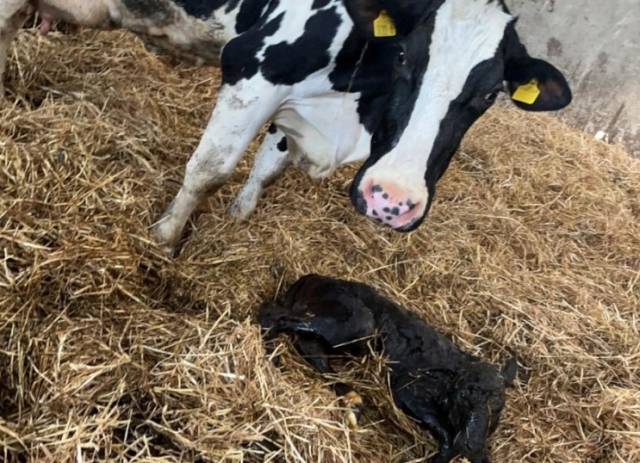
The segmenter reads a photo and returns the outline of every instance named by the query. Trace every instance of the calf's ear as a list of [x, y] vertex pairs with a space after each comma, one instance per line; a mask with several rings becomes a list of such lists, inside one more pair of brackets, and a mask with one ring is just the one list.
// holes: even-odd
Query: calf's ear
[[413, 30], [429, 3], [429, 0], [343, 0], [348, 13], [358, 29], [368, 41], [392, 41], [401, 39], [409, 35]]
[[510, 24], [507, 29], [505, 37], [505, 78], [512, 101], [518, 108], [528, 111], [553, 111], [561, 109], [569, 105], [572, 99], [572, 93], [567, 81], [561, 72], [551, 64], [541, 59], [532, 58], [520, 41], [514, 27], [514, 24]]

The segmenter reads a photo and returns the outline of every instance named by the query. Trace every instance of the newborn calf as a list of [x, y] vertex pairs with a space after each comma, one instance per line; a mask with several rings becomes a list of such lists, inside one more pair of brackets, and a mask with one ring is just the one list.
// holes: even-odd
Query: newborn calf
[[[461, 454], [473, 463], [489, 463], [485, 441], [496, 429], [501, 411], [505, 404], [505, 387], [511, 385], [518, 367], [514, 357], [501, 369], [464, 352], [414, 314], [378, 294], [374, 289], [364, 284], [315, 275], [308, 275], [301, 278], [288, 289], [283, 306], [272, 303], [263, 303], [259, 311], [260, 324], [265, 331], [265, 339], [271, 339], [282, 332], [296, 334], [295, 346], [313, 367], [323, 373], [333, 372], [327, 356], [338, 353], [362, 355], [368, 351], [367, 342], [375, 338], [375, 348], [388, 358], [392, 393], [396, 405], [431, 433], [439, 443], [439, 450], [433, 463], [446, 463]], [[339, 383], [334, 387], [352, 409], [350, 424], [355, 425], [362, 405], [360, 397], [345, 384]]]

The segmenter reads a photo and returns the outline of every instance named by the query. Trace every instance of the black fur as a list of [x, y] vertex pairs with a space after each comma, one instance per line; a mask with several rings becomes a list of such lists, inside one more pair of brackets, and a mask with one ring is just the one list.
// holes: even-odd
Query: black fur
[[183, 8], [188, 15], [203, 18], [208, 18], [217, 9], [228, 3], [228, 0], [174, 0], [176, 4]]
[[[433, 462], [446, 463], [461, 454], [474, 463], [489, 463], [485, 441], [496, 429], [505, 401], [505, 387], [510, 385], [515, 377], [517, 366], [515, 358], [511, 359], [503, 369], [467, 354], [413, 313], [378, 294], [374, 289], [364, 284], [311, 274], [301, 278], [288, 289], [283, 304], [264, 303], [259, 310], [259, 319], [267, 340], [282, 332], [296, 334], [296, 346], [314, 367], [324, 373], [331, 371], [328, 355], [346, 352], [359, 355], [367, 352], [367, 342], [373, 340], [377, 350], [382, 351], [389, 361], [391, 391], [396, 405], [432, 434], [439, 441], [439, 450]], [[341, 395], [351, 389], [341, 384]]]

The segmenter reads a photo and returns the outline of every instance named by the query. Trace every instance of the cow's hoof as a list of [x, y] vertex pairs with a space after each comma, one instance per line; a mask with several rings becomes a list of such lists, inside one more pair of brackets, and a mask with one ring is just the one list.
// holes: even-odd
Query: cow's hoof
[[237, 201], [234, 201], [231, 206], [227, 208], [226, 212], [228, 216], [239, 222], [243, 222], [247, 220], [254, 210], [247, 208], [245, 204]]
[[161, 224], [156, 224], [151, 228], [150, 233], [152, 239], [156, 244], [162, 253], [170, 257], [175, 257], [177, 254], [177, 240], [167, 240], [166, 235], [163, 231]]
[[347, 422], [350, 428], [353, 429], [357, 428], [358, 424], [362, 411], [363, 407], [363, 403], [362, 399], [360, 395], [354, 391], [351, 391], [343, 396], [343, 400], [346, 405], [349, 409], [347, 413]]
[[177, 248], [176, 246], [170, 245], [160, 245], [159, 248], [163, 254], [164, 254], [169, 257], [176, 257], [178, 253]]
[[178, 249], [177, 244], [159, 243], [156, 242], [158, 247], [162, 253], [168, 257], [175, 258], [178, 254]]

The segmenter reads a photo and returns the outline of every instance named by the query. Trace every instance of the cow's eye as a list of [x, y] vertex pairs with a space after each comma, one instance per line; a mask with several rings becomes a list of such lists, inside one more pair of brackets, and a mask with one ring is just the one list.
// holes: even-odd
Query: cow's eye
[[401, 67], [405, 66], [407, 63], [406, 54], [404, 50], [401, 50], [397, 53], [396, 58], [396, 64]]
[[499, 89], [496, 89], [490, 92], [491, 93], [486, 94], [484, 98], [487, 103], [491, 103], [495, 102], [500, 91]]
[[502, 85], [498, 85], [500, 86], [494, 87], [494, 88], [491, 92], [487, 93], [484, 97], [485, 102], [490, 103], [490, 104], [494, 102], [499, 94], [503, 89]]

